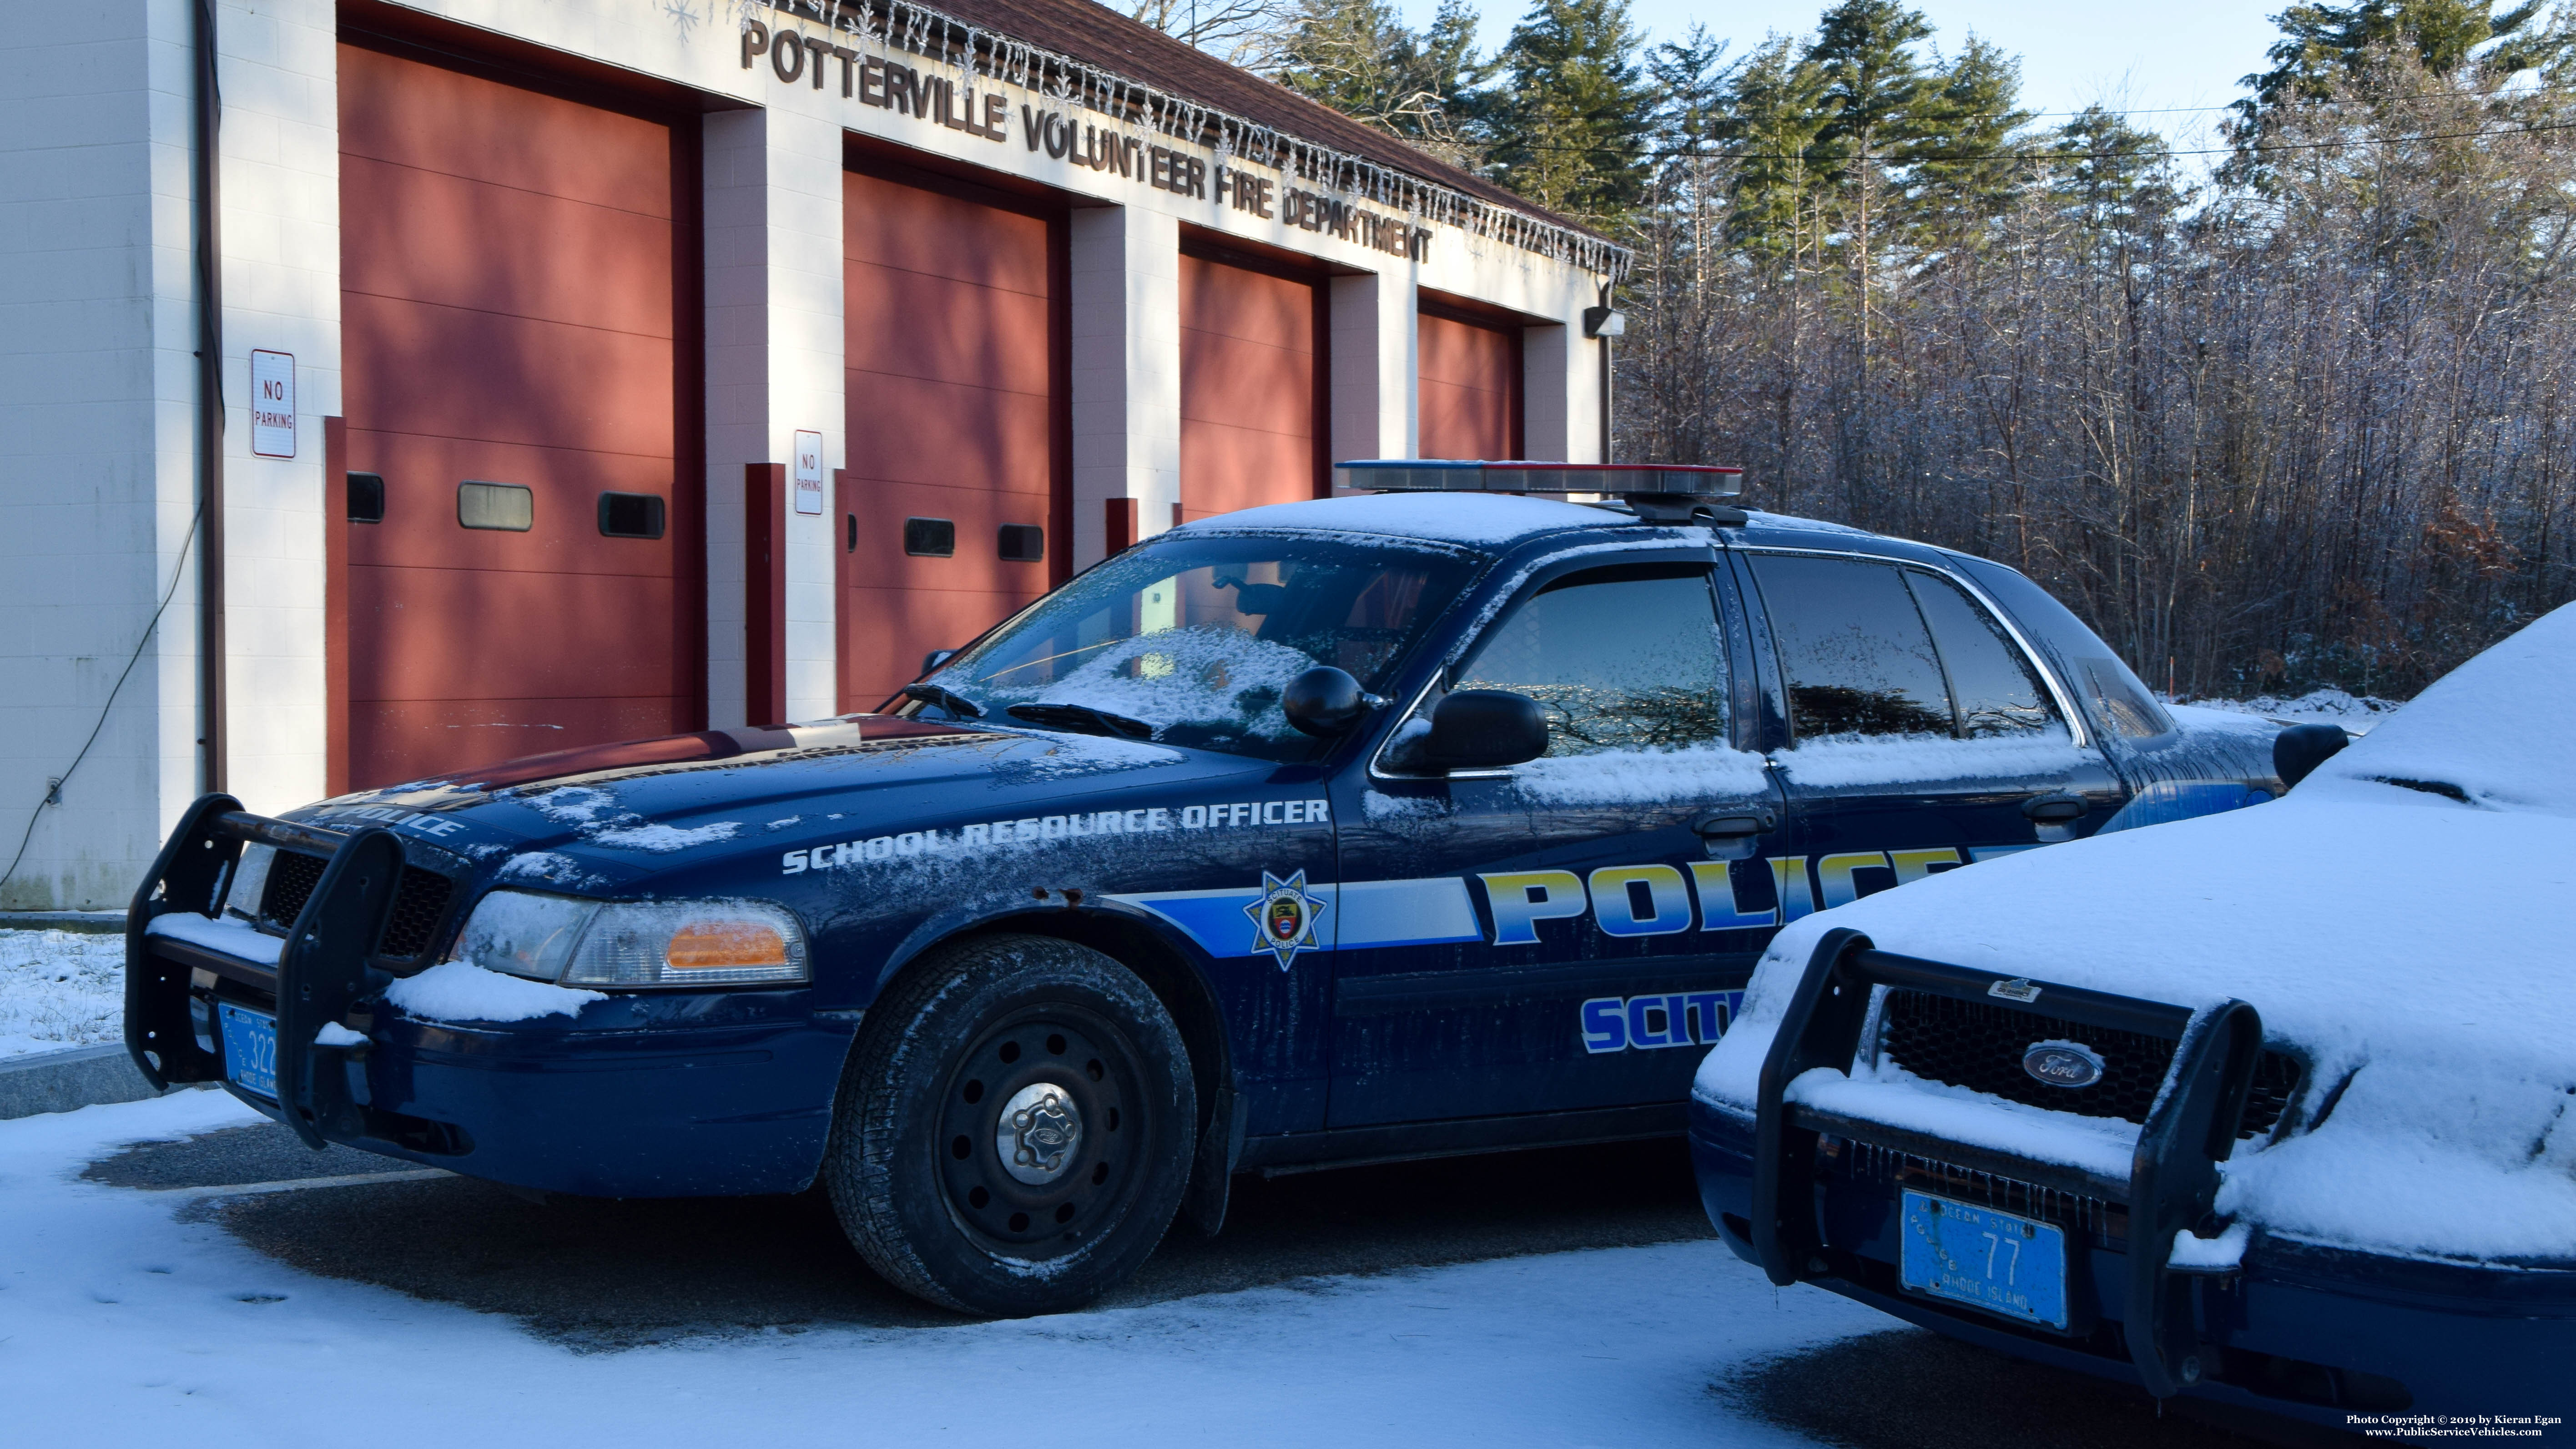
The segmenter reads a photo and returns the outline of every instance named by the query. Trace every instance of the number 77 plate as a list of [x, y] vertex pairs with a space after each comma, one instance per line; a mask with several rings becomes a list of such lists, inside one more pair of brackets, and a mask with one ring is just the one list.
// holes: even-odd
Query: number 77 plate
[[1968, 1305], [2007, 1318], [2063, 1330], [2068, 1328], [2066, 1235], [2060, 1227], [1908, 1190], [1902, 1193], [1900, 1284], [1909, 1291]]

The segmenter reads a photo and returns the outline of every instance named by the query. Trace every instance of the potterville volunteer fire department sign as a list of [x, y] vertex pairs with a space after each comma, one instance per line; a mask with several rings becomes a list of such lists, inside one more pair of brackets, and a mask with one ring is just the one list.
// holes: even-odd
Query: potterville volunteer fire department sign
[[1374, 211], [1322, 192], [1296, 186], [1278, 172], [1263, 176], [1222, 157], [1204, 157], [1075, 118], [1059, 98], [1043, 97], [1016, 105], [988, 77], [983, 87], [837, 43], [832, 39], [749, 19], [740, 34], [740, 63], [745, 70], [765, 66], [777, 83], [837, 92], [855, 104], [884, 109], [998, 144], [1020, 143], [1027, 151], [1118, 176], [1134, 184], [1188, 197], [1419, 262], [1427, 261], [1433, 232], [1408, 218]]

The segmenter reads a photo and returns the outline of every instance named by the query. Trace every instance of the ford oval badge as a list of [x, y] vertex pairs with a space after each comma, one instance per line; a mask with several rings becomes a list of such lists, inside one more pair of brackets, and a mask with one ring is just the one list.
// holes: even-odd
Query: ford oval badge
[[2046, 1085], [2064, 1088], [2082, 1088], [2098, 1082], [2105, 1073], [2105, 1060], [2086, 1045], [2072, 1041], [2053, 1040], [2033, 1043], [2022, 1058], [2023, 1069], [2032, 1078]]

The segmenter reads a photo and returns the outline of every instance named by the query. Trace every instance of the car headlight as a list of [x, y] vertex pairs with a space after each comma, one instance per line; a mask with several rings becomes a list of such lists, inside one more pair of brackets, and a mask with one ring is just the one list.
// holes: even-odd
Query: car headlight
[[494, 890], [479, 902], [459, 938], [455, 956], [482, 967], [570, 986], [626, 988], [794, 984], [811, 979], [802, 928], [792, 913], [770, 902], [738, 899], [605, 903], [513, 890]]

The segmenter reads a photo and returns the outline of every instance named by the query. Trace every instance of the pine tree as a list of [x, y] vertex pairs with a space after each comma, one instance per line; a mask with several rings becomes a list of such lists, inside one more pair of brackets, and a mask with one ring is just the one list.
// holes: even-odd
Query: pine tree
[[1792, 261], [1809, 246], [1811, 214], [1825, 175], [1818, 152], [1818, 138], [1833, 116], [1824, 99], [1826, 83], [1820, 67], [1804, 56], [1795, 42], [1775, 36], [1749, 57], [1733, 81], [1720, 133], [1735, 157], [1729, 232], [1736, 245], [1758, 258]]
[[2019, 60], [1972, 34], [1956, 59], [1927, 86], [1908, 122], [1915, 134], [1902, 156], [1913, 163], [1907, 189], [1924, 245], [1953, 246], [1973, 243], [1984, 225], [2012, 205], [2027, 169], [2014, 154], [2023, 143], [2019, 133], [2032, 114], [2017, 108], [2021, 82]]
[[1653, 118], [1653, 94], [1639, 70], [1641, 39], [1629, 19], [1626, 0], [1536, 0], [1506, 43], [1499, 61], [1507, 81], [1492, 105], [1493, 155], [1505, 184], [1531, 200], [1615, 233], [1624, 227], [1646, 191], [1648, 138]]
[[2295, 4], [2275, 18], [2285, 34], [2266, 53], [2274, 68], [2242, 79], [2256, 94], [2236, 107], [2248, 123], [2289, 103], [2330, 99], [2337, 84], [2355, 77], [2377, 50], [2410, 49], [2435, 76], [2450, 77], [2472, 62], [2480, 73], [2500, 78], [2525, 70], [2565, 64], [2576, 47], [2576, 36], [2564, 23], [2539, 25], [2546, 0], [2526, 0], [2498, 15], [2489, 0], [2358, 0], [2353, 5]]
[[1829, 178], [1843, 194], [1855, 291], [1859, 300], [1859, 340], [1865, 379], [1871, 342], [1875, 268], [1884, 264], [1885, 250], [1877, 233], [1884, 223], [1885, 170], [1890, 156], [1904, 157], [1924, 138], [1923, 107], [1930, 85], [1914, 47], [1931, 35], [1922, 12], [1906, 9], [1896, 0], [1844, 0], [1823, 15], [1808, 57], [1823, 78], [1822, 102], [1831, 113], [1818, 132], [1816, 147]]
[[1403, 25], [1392, 8], [1378, 0], [1300, 0], [1293, 36], [1282, 46], [1270, 74], [1278, 83], [1362, 122], [1402, 138], [1447, 162], [1473, 169], [1481, 157], [1472, 132], [1480, 100], [1474, 89], [1492, 69], [1477, 57], [1473, 43], [1476, 14], [1461, 0], [1443, 0], [1430, 26], [1418, 34]]

